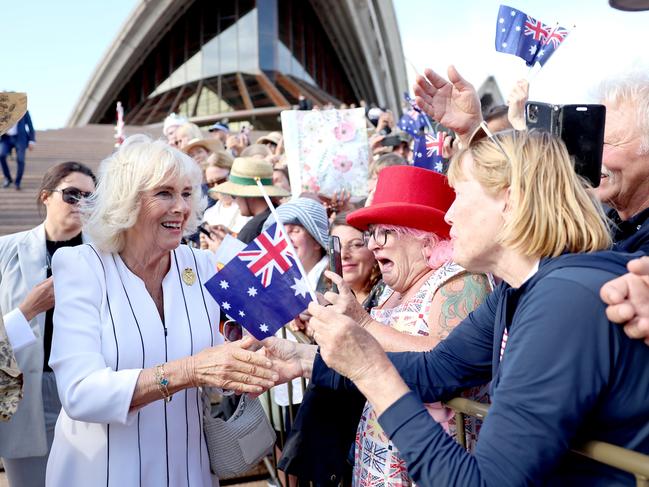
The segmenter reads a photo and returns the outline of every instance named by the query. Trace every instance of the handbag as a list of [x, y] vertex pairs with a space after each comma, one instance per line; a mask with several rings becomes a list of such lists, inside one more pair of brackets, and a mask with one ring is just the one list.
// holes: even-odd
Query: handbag
[[204, 392], [203, 425], [212, 474], [217, 475], [219, 479], [226, 479], [242, 475], [254, 467], [267, 455], [271, 452], [276, 440], [276, 435], [258, 398], [252, 398], [243, 394], [234, 413], [228, 420], [212, 417], [211, 412], [211, 406], [208, 396]]

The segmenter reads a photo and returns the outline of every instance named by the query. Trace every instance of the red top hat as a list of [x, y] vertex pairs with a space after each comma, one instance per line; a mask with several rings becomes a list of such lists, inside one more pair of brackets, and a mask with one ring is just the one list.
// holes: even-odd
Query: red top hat
[[444, 216], [456, 197], [453, 190], [448, 184], [446, 176], [430, 170], [411, 166], [392, 166], [385, 168], [380, 172], [374, 197], [370, 206], [351, 212], [347, 217], [347, 223], [361, 230], [367, 230], [369, 224], [388, 224], [418, 229], [435, 233], [438, 237], [445, 239], [449, 238], [450, 227], [444, 220]]

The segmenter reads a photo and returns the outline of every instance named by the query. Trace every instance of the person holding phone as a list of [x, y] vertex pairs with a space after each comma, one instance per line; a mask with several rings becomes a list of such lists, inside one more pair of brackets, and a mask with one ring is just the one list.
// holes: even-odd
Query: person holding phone
[[[328, 292], [323, 296], [336, 309], [352, 319], [371, 334], [386, 351], [428, 351], [445, 339], [457, 324], [484, 301], [491, 287], [485, 274], [472, 274], [451, 261], [451, 245], [449, 239], [449, 225], [442, 219], [454, 199], [454, 192], [448, 185], [446, 177], [431, 170], [409, 166], [390, 166], [380, 172], [373, 202], [368, 206], [348, 214], [346, 223], [362, 231], [365, 244], [378, 263], [386, 287], [376, 306], [368, 313], [359, 302], [343, 277], [329, 272], [324, 273], [339, 287], [339, 293]], [[376, 422], [377, 415], [369, 401], [365, 406], [357, 426], [354, 463], [352, 476], [354, 484], [360, 484], [363, 478], [371, 478], [395, 485], [410, 485], [411, 480], [397, 448], [387, 438]], [[456, 433], [452, 412], [438, 402], [426, 405], [430, 415], [452, 435]], [[474, 419], [469, 421], [466, 438], [470, 449], [476, 444], [479, 422]], [[483, 386], [467, 390], [462, 394], [475, 400], [487, 401], [487, 388]], [[375, 451], [386, 452], [373, 462], [363, 461]]]
[[0, 237], [0, 307], [3, 311], [7, 336], [15, 352], [18, 364], [24, 375], [24, 397], [19, 409], [9, 422], [0, 423], [0, 455], [3, 459], [10, 485], [41, 486], [45, 484], [45, 470], [54, 433], [54, 428], [61, 406], [58, 396], [55, 377], [48, 363], [52, 344], [54, 299], [51, 265], [52, 257], [61, 248], [82, 244], [87, 239], [81, 230], [80, 203], [95, 191], [95, 176], [87, 166], [77, 162], [64, 162], [53, 166], [45, 172], [38, 191], [38, 208], [45, 208], [45, 222], [30, 230]]

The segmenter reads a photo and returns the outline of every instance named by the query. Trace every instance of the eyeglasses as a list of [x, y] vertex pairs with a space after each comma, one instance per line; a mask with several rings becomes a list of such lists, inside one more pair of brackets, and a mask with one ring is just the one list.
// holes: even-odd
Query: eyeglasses
[[218, 179], [207, 181], [206, 184], [209, 187], [207, 188], [212, 188], [227, 181], [228, 179], [228, 177], [226, 176]]
[[78, 188], [72, 187], [69, 187], [61, 189], [53, 189], [49, 191], [56, 192], [60, 192], [64, 202], [71, 205], [75, 205], [79, 203], [83, 199], [90, 197], [93, 193], [79, 190]]
[[370, 237], [372, 237], [377, 245], [381, 247], [385, 246], [387, 242], [387, 236], [394, 233], [394, 230], [385, 229], [381, 227], [375, 227], [371, 229], [363, 232], [363, 240], [366, 246], [367, 244], [368, 246]]
[[354, 253], [367, 248], [367, 245], [365, 239], [361, 240], [362, 239], [355, 239], [342, 246], [341, 244], [341, 251], [346, 250], [347, 252]]
[[233, 320], [227, 320], [225, 321], [220, 321], [219, 326], [219, 330], [221, 334], [227, 342], [231, 342], [241, 340], [243, 336], [243, 329], [242, 325], [238, 323]]
[[481, 140], [486, 136], [490, 141], [494, 143], [505, 158], [511, 165], [510, 159], [497, 137], [490, 131], [486, 122], [482, 121], [476, 131], [470, 139], [469, 146]]

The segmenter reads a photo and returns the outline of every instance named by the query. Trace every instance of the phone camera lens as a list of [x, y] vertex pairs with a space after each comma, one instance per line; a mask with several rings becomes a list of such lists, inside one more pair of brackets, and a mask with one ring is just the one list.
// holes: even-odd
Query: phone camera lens
[[528, 120], [533, 123], [536, 123], [538, 120], [538, 106], [536, 105], [529, 105], [528, 108]]

